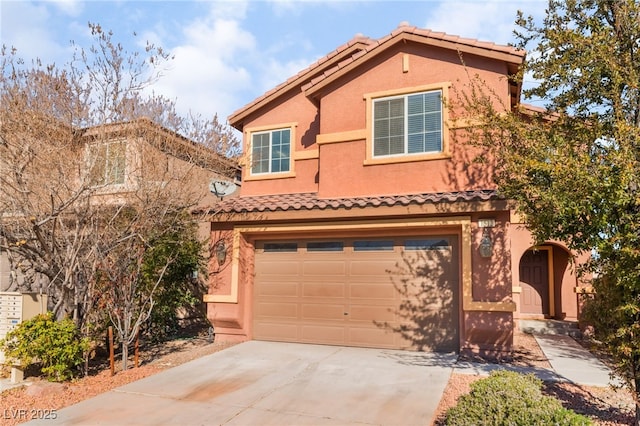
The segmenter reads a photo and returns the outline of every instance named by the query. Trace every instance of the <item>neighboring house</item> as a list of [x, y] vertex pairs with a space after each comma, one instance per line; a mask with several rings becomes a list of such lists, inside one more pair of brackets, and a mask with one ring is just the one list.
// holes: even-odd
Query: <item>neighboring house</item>
[[[214, 204], [220, 199], [210, 192], [210, 182], [215, 181], [235, 181], [240, 169], [235, 163], [211, 150], [145, 118], [141, 118], [130, 122], [122, 122], [93, 127], [76, 131], [77, 144], [69, 144], [56, 160], [54, 168], [65, 165], [65, 174], [61, 175], [37, 167], [38, 175], [29, 178], [43, 183], [43, 193], [47, 193], [47, 185], [59, 188], [61, 200], [78, 198], [101, 206], [126, 204], [129, 197], [144, 197], [156, 188], [162, 188], [174, 198], [189, 201], [194, 205], [200, 203]], [[10, 254], [0, 250], [0, 291], [37, 291], [44, 287], [41, 277], [30, 277], [25, 284], [25, 276], [16, 266], [17, 262], [10, 262]], [[6, 224], [14, 218], [23, 215], [20, 211], [26, 204], [7, 199], [8, 191], [0, 191], [0, 211]], [[209, 238], [209, 224], [202, 222], [199, 231], [202, 240]], [[9, 174], [11, 158], [0, 162], [0, 169], [4, 168]]]
[[519, 104], [520, 88], [509, 79], [523, 63], [526, 52], [513, 48], [402, 25], [378, 41], [360, 35], [231, 115], [229, 123], [243, 133], [245, 159], [241, 194], [210, 209], [213, 250], [210, 293], [204, 297], [218, 339], [251, 339], [389, 348], [459, 351], [499, 356], [512, 350], [514, 318], [552, 318], [574, 320], [578, 317], [577, 280], [569, 265], [571, 255], [562, 244], [549, 242], [537, 248], [508, 201], [500, 197], [492, 180], [491, 162], [473, 162], [479, 151], [464, 143], [464, 128], [474, 120], [453, 120], [462, 110], [454, 103], [474, 75], [481, 78], [509, 109]]
[[145, 118], [141, 118], [131, 122], [117, 123], [85, 129], [80, 139], [84, 142], [84, 155], [89, 181], [96, 189], [95, 194], [101, 202], [111, 198], [115, 200], [126, 199], [126, 194], [139, 190], [146, 185], [176, 186], [175, 196], [201, 203], [214, 203], [218, 198], [209, 189], [210, 182], [215, 179], [234, 180], [240, 169], [230, 160], [217, 154], [211, 150], [184, 137]]

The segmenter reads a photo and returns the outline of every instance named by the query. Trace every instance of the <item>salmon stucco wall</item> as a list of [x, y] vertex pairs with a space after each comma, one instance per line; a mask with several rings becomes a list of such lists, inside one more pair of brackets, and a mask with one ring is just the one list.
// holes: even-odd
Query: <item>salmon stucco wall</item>
[[[242, 196], [253, 195], [316, 192], [322, 197], [339, 197], [361, 195], [434, 192], [494, 188], [488, 163], [481, 165], [473, 162], [479, 151], [465, 144], [461, 132], [457, 131], [450, 120], [445, 123], [445, 152], [430, 161], [389, 162], [389, 164], [364, 165], [367, 155], [366, 139], [369, 133], [365, 94], [397, 90], [401, 93], [427, 85], [441, 85], [445, 91], [444, 115], [448, 116], [450, 103], [455, 103], [456, 90], [469, 80], [469, 75], [477, 75], [485, 81], [489, 88], [502, 96], [500, 101], [509, 104], [508, 84], [505, 78], [506, 66], [501, 62], [469, 55], [464, 58], [466, 68], [462, 66], [460, 57], [454, 52], [434, 47], [426, 50], [410, 44], [391, 49], [375, 58], [334, 84], [321, 94], [318, 106], [302, 92], [292, 93], [260, 115], [248, 119], [244, 126], [245, 165], [243, 175]], [[250, 171], [250, 158], [251, 132], [255, 129], [273, 128], [294, 124], [293, 176], [251, 176]], [[318, 144], [315, 139], [326, 134], [336, 138], [336, 143]], [[341, 133], [355, 131], [361, 137], [351, 140], [352, 134], [343, 141], [339, 140]], [[452, 107], [452, 115], [462, 114], [459, 107]], [[402, 70], [408, 54], [409, 72]]]
[[[242, 196], [272, 194], [317, 192], [318, 166], [316, 136], [319, 131], [319, 109], [298, 90], [295, 95], [289, 96], [261, 115], [250, 117], [244, 126], [243, 184], [241, 190]], [[291, 127], [293, 132], [291, 169], [294, 175], [282, 178], [270, 176], [251, 175], [251, 134], [255, 131], [279, 129], [285, 127]]]
[[488, 189], [495, 188], [490, 172], [491, 162], [480, 164], [473, 161], [480, 151], [459, 145], [454, 145], [450, 156], [426, 161], [406, 162], [393, 162], [386, 164], [364, 165], [366, 145], [364, 140], [346, 142], [328, 144], [320, 146], [319, 196], [328, 198], [370, 195], [409, 194]]
[[[464, 90], [463, 85], [468, 84], [471, 76], [477, 76], [487, 84], [487, 89], [495, 92], [499, 97], [495, 107], [500, 108], [499, 104], [509, 105], [509, 93], [506, 77], [507, 71], [505, 63], [468, 54], [463, 57], [465, 66], [456, 52], [431, 46], [427, 49], [417, 44], [408, 43], [399, 45], [383, 53], [334, 83], [323, 91], [321, 98], [320, 133], [335, 133], [365, 128], [367, 119], [364, 98], [366, 94], [397, 91], [406, 93], [426, 85], [440, 85], [447, 88], [449, 96], [445, 101], [447, 105], [456, 102], [457, 95], [455, 90]], [[462, 110], [458, 107], [453, 109], [458, 115], [462, 114]]]
[[[498, 302], [511, 301], [511, 286], [512, 282], [511, 267], [511, 260], [509, 256], [508, 232], [509, 224], [509, 212], [504, 211], [500, 212], [491, 212], [477, 213], [472, 216], [471, 229], [473, 241], [472, 248], [472, 288], [474, 301], [491, 302]], [[481, 257], [479, 248], [481, 241], [485, 234], [492, 240], [493, 250], [491, 257]], [[478, 219], [495, 219], [495, 227], [485, 229], [478, 227]]]

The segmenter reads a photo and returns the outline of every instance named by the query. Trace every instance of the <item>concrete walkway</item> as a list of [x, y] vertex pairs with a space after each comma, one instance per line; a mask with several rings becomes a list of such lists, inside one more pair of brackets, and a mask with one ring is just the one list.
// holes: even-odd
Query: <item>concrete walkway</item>
[[611, 370], [606, 366], [596, 357], [572, 338], [568, 336], [560, 335], [534, 335], [538, 344], [549, 361], [553, 369], [559, 376], [567, 381], [577, 384], [582, 385], [606, 387], [612, 384], [619, 385], [620, 381], [616, 378], [611, 378]]
[[611, 370], [607, 367], [595, 356], [578, 343], [572, 337], [561, 335], [533, 335], [551, 365], [552, 369], [529, 367], [522, 367], [505, 364], [494, 364], [466, 362], [457, 362], [454, 371], [461, 374], [487, 375], [496, 370], [506, 370], [535, 375], [544, 381], [563, 381], [570, 382], [580, 385], [606, 387], [612, 384], [620, 384], [619, 379], [610, 378]]

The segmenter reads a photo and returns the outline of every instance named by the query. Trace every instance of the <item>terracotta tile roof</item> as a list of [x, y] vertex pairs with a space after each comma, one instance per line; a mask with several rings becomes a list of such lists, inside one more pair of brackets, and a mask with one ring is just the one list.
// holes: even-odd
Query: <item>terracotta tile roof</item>
[[209, 209], [209, 213], [245, 213], [268, 212], [300, 210], [330, 210], [345, 209], [403, 205], [401, 206], [427, 204], [478, 201], [485, 201], [502, 199], [495, 190], [474, 190], [472, 191], [428, 193], [404, 195], [387, 195], [364, 197], [326, 198], [319, 198], [316, 193], [303, 193], [238, 197], [230, 198], [219, 203], [214, 207]]

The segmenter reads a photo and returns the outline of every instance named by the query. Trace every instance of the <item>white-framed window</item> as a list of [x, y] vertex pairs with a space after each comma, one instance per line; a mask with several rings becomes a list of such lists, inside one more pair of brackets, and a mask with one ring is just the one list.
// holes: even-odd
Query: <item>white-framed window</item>
[[373, 157], [380, 157], [443, 152], [443, 127], [442, 90], [432, 90], [430, 91], [373, 99]]
[[291, 171], [291, 128], [280, 129], [256, 132], [251, 134], [251, 175], [274, 173], [286, 173]]
[[111, 141], [107, 142], [89, 145], [89, 179], [92, 185], [96, 186], [111, 185], [125, 184], [126, 151], [126, 142], [122, 141]]

